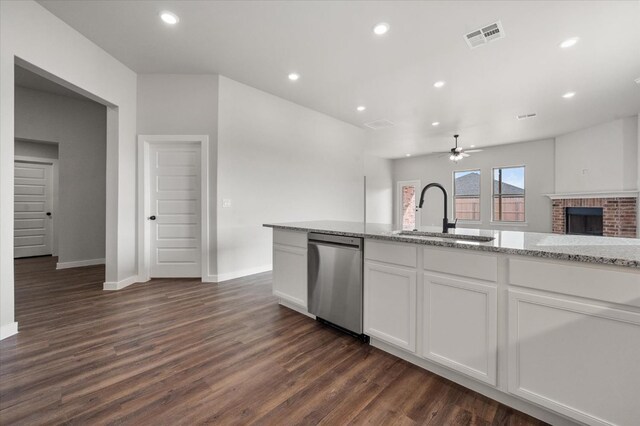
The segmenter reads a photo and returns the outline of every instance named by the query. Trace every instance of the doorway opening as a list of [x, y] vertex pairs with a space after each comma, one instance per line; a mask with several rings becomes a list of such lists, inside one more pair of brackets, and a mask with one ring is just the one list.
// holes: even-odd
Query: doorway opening
[[33, 71], [17, 59], [14, 68], [14, 206], [14, 274], [15, 318], [21, 329], [29, 326], [29, 319], [20, 315], [33, 305], [31, 300], [39, 290], [42, 304], [53, 299], [53, 294], [68, 283], [69, 274], [76, 276], [79, 272], [56, 270], [85, 267], [91, 267], [91, 277], [101, 277], [86, 284], [101, 289], [105, 276], [106, 241], [107, 131], [107, 107]]

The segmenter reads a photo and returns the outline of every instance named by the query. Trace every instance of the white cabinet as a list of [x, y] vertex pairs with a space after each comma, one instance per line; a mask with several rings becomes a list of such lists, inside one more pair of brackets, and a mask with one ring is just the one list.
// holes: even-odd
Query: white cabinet
[[[273, 261], [273, 294], [285, 301], [296, 305], [306, 311], [307, 307], [307, 260], [306, 233], [278, 230], [274, 230]], [[284, 242], [288, 244], [282, 244], [278, 242]]]
[[426, 272], [423, 276], [423, 296], [422, 341], [421, 356], [492, 385], [496, 386], [497, 352], [497, 290], [495, 285], [481, 283], [469, 280], [456, 279]]
[[411, 352], [416, 352], [416, 305], [417, 301], [416, 288], [416, 281], [417, 271], [413, 269], [366, 261], [364, 267], [364, 324], [365, 334], [379, 339]]
[[640, 313], [616, 309], [606, 306], [577, 301], [568, 297], [553, 295], [544, 295], [509, 289], [508, 386], [509, 392], [543, 406], [592, 425], [637, 425], [640, 418], [640, 406], [638, 398], [640, 394]]

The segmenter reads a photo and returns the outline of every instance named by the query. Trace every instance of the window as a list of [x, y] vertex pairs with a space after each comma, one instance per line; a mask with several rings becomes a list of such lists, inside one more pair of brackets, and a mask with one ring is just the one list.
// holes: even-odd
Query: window
[[514, 222], [525, 222], [525, 169], [523, 165], [518, 167], [506, 167], [493, 169], [493, 221]]
[[480, 170], [473, 170], [469, 171], [458, 171], [454, 172], [454, 217], [459, 220], [468, 221], [480, 221], [480, 185], [481, 179]]
[[402, 230], [413, 230], [419, 227], [419, 216], [416, 215], [416, 206], [418, 193], [420, 185], [419, 181], [406, 181], [402, 182], [398, 182], [398, 187], [399, 222], [402, 226]]

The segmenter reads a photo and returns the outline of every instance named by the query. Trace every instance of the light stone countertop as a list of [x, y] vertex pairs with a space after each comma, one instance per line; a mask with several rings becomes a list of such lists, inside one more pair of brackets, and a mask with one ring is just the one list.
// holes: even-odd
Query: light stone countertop
[[[400, 227], [389, 224], [366, 224], [362, 222], [330, 221], [300, 222], [267, 224], [263, 226], [279, 229], [322, 233], [436, 246], [458, 248], [562, 260], [640, 268], [640, 239], [542, 233], [513, 231], [487, 230], [463, 228], [450, 229], [449, 234], [469, 236], [494, 237], [492, 241], [486, 242], [427, 236], [400, 235]], [[421, 227], [418, 231], [429, 233], [441, 233], [442, 229], [438, 227]]]

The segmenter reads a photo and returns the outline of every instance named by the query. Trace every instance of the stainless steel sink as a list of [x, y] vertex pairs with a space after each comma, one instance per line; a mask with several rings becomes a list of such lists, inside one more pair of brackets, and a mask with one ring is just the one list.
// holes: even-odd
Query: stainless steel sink
[[480, 242], [489, 242], [494, 240], [494, 237], [475, 235], [456, 234], [450, 233], [427, 232], [421, 231], [400, 231], [397, 235], [402, 235], [418, 237], [426, 237], [445, 238], [450, 239], [471, 241]]

